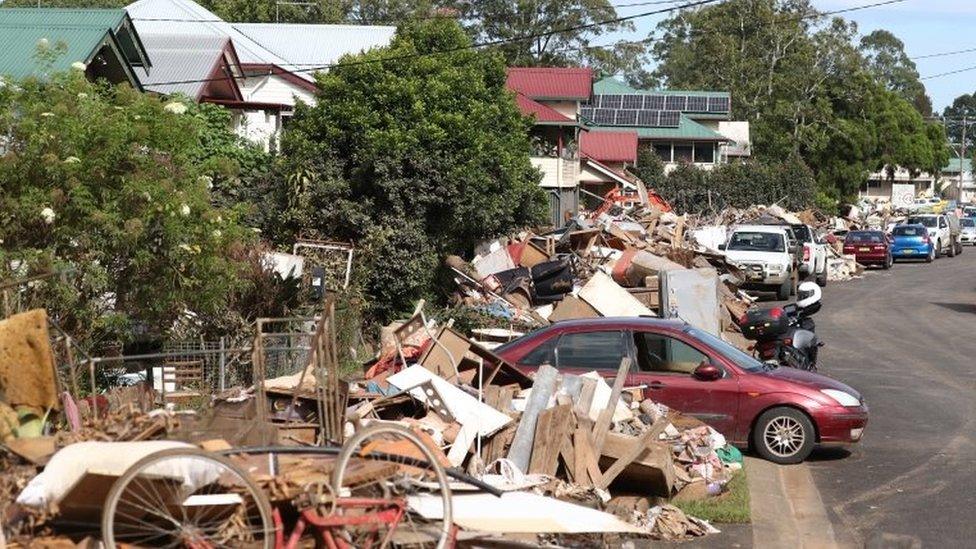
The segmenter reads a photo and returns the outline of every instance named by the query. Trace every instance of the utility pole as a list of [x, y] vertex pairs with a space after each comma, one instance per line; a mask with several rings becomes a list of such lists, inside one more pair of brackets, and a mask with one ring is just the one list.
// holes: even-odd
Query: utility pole
[[959, 176], [957, 186], [956, 200], [957, 204], [962, 203], [962, 188], [963, 184], [964, 162], [967, 150], [966, 136], [967, 128], [967, 116], [963, 114], [962, 125], [962, 133], [961, 152], [959, 166]]

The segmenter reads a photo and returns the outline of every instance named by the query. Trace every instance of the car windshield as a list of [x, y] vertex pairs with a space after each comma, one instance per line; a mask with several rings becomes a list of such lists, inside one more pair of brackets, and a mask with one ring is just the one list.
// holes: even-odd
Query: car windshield
[[926, 217], [916, 217], [908, 219], [908, 223], [915, 224], [920, 224], [926, 227], [932, 228], [937, 227], [937, 218], [933, 216], [928, 216]]
[[849, 243], [882, 243], [884, 240], [882, 233], [876, 232], [850, 232], [844, 240]]
[[928, 233], [927, 232], [924, 227], [918, 226], [896, 226], [893, 231], [893, 236], [919, 237], [924, 236]]
[[970, 218], [964, 218], [960, 220], [960, 222], [962, 227], [976, 227], [976, 219]]
[[742, 231], [744, 232], [734, 232], [727, 247], [728, 250], [749, 251], [758, 251], [781, 252], [785, 252], [785, 242], [782, 234], [778, 233]]
[[764, 364], [753, 357], [721, 339], [709, 333], [693, 327], [686, 328], [686, 331], [689, 335], [698, 340], [703, 342], [714, 349], [725, 357], [733, 362], [739, 367], [748, 372], [759, 372], [767, 369]]

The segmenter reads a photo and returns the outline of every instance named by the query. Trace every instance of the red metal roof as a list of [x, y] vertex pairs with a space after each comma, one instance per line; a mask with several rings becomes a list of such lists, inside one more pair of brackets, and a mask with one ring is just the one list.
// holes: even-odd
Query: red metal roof
[[586, 68], [512, 67], [508, 69], [506, 86], [510, 89], [520, 92], [533, 99], [542, 100], [555, 100], [559, 99], [584, 101], [590, 98], [592, 91], [592, 82], [593, 78], [592, 69]]
[[583, 156], [602, 162], [624, 162], [635, 163], [637, 159], [638, 137], [635, 131], [628, 132], [590, 131], [580, 134], [580, 151]]
[[533, 100], [520, 93], [516, 93], [516, 102], [522, 114], [534, 117], [537, 124], [563, 125], [576, 125], [577, 121], [562, 114], [550, 107]]

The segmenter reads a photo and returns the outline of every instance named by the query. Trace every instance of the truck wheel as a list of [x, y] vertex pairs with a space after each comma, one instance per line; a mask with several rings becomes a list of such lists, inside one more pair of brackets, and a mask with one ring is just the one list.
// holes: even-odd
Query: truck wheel
[[935, 251], [934, 258], [937, 259], [941, 257], [942, 251], [942, 247], [941, 240], [937, 240], [935, 244]]
[[956, 244], [954, 241], [950, 241], [950, 245], [949, 247], [948, 254], [947, 254], [949, 258], [955, 257], [957, 252], [956, 248]]
[[781, 301], [785, 301], [789, 298], [791, 294], [792, 284], [792, 278], [788, 278], [777, 288], [777, 300]]
[[825, 265], [824, 271], [816, 276], [816, 283], [821, 287], [826, 287], [828, 280], [828, 275], [827, 270]]
[[751, 436], [753, 449], [764, 459], [779, 464], [794, 464], [802, 462], [811, 452], [815, 444], [815, 431], [811, 420], [802, 412], [796, 409], [787, 407], [777, 407], [764, 412], [757, 420]]

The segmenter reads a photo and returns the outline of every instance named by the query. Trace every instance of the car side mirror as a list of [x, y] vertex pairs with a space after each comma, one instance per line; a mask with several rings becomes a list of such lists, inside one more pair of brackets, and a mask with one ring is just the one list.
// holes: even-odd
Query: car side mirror
[[722, 378], [722, 371], [715, 365], [708, 361], [703, 361], [692, 373], [693, 377], [701, 381], [713, 381]]

